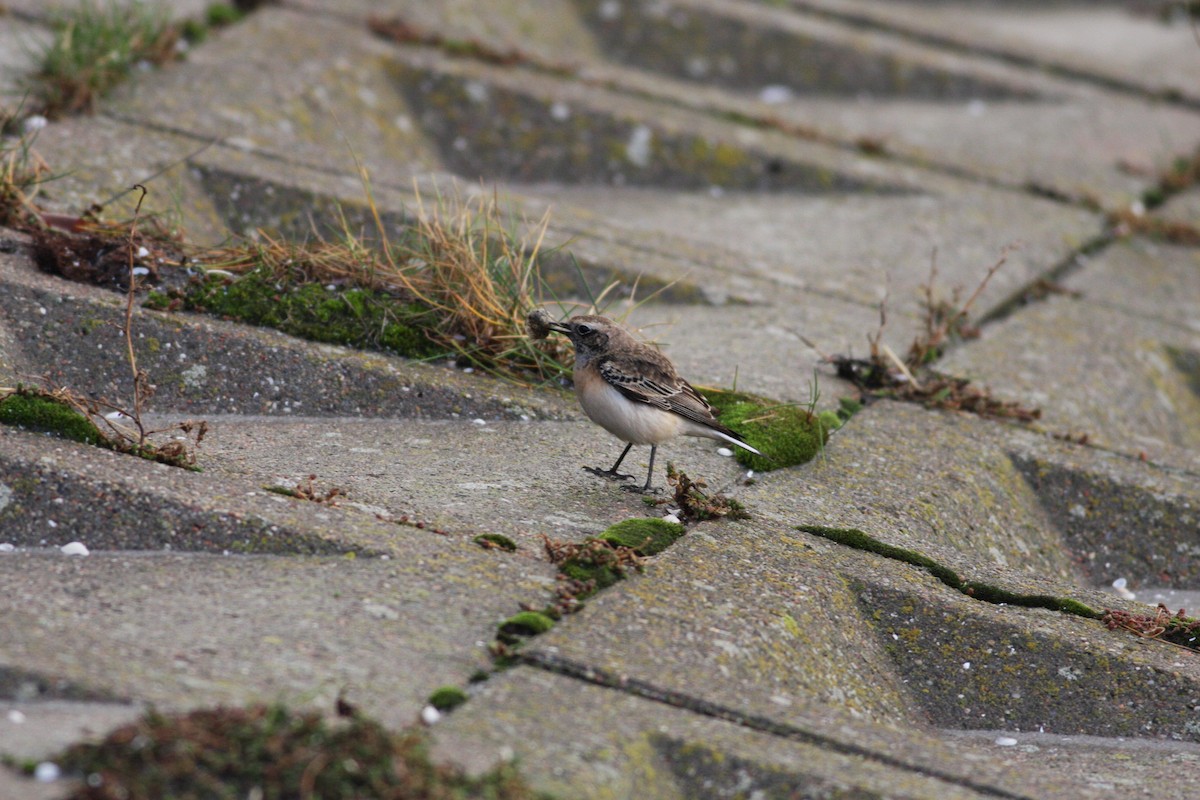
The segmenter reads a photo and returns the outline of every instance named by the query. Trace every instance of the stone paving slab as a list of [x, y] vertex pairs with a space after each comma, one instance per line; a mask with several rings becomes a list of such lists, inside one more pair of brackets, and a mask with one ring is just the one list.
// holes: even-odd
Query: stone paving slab
[[[790, 797], [798, 789], [815, 796], [838, 796], [839, 791], [866, 798], [922, 798], [989, 797], [1085, 800], [1112, 798], [1114, 789], [1167, 800], [1186, 800], [1193, 787], [1178, 777], [1194, 767], [1200, 748], [1193, 744], [1055, 736], [1040, 734], [933, 731], [920, 725], [889, 729], [814, 711], [782, 735], [767, 735], [755, 729], [756, 719], [737, 724], [714, 716], [719, 710], [709, 707], [678, 707], [622, 689], [603, 688], [539, 669], [521, 667], [486, 683], [479, 694], [435, 729], [439, 752], [478, 771], [514, 754], [539, 789], [573, 797], [600, 798], [732, 796]], [[572, 708], [571, 715], [546, 715], [546, 707]], [[845, 753], [859, 747], [869, 748], [876, 758]], [[996, 745], [1003, 736], [1015, 746]]]
[[1186, 19], [1175, 19], [1170, 25], [1159, 22], [1152, 10], [1138, 14], [1121, 4], [1069, 3], [1026, 5], [926, 2], [914, 1], [878, 3], [867, 0], [795, 0], [795, 4], [850, 19], [867, 20], [923, 37], [930, 37], [979, 51], [1010, 55], [1086, 78], [1092, 76], [1103, 81], [1113, 81], [1150, 93], [1182, 96], [1195, 103], [1200, 97], [1193, 82], [1187, 77], [1197, 68], [1197, 45]]
[[[1189, 699], [1200, 687], [1200, 667], [1183, 652], [1159, 643], [1147, 645], [1123, 631], [1109, 631], [1099, 622], [1052, 611], [986, 603], [947, 588], [923, 570], [762, 523], [695, 529], [646, 569], [588, 604], [587, 608], [527, 645], [528, 657], [551, 668], [560, 663], [650, 685], [733, 709], [743, 715], [794, 726], [814, 703], [895, 725], [900, 716], [955, 728], [986, 728], [1196, 739]], [[1141, 680], [1148, 671], [1169, 687], [1147, 699]], [[1071, 588], [1071, 595], [1092, 603], [1099, 594]]]
[[1150, 239], [1135, 238], [1115, 243], [1097, 258], [1089, 259], [1084, 267], [1067, 276], [1062, 283], [1065, 288], [1080, 293], [1080, 300], [1107, 308], [1099, 314], [1107, 315], [1111, 309], [1124, 314], [1173, 326], [1192, 333], [1200, 331], [1200, 250], [1172, 245]]
[[[42, 697], [53, 700], [63, 684], [97, 696], [155, 705], [164, 710], [278, 700], [330, 709], [340, 692], [392, 728], [414, 723], [432, 690], [447, 684], [465, 686], [472, 674], [490, 663], [485, 647], [520, 597], [534, 593], [540, 585], [492, 554], [473, 548], [413, 549], [400, 559], [307, 559], [123, 553], [71, 557], [56, 553], [8, 553], [0, 561], [9, 597], [20, 600], [3, 615], [5, 668], [40, 677], [51, 688]], [[5, 738], [22, 734], [3, 726]], [[15, 749], [0, 739], [0, 752]]]
[[[994, 796], [904, 769], [806, 740], [773, 735], [615, 689], [604, 688], [529, 667], [521, 667], [489, 681], [478, 696], [434, 729], [441, 753], [475, 770], [483, 770], [502, 758], [515, 756], [536, 787], [559, 796], [585, 798], [622, 798], [787, 797], [799, 790], [816, 797], [843, 795], [868, 798], [974, 798]], [[874, 747], [887, 737], [875, 736], [869, 745], [853, 736], [862, 729], [834, 729], [842, 720], [835, 717], [829, 724], [835, 737]], [[570, 708], [570, 714], [545, 714], [546, 707]], [[912, 737], [924, 745], [930, 741], [913, 730]]]
[[[1152, 176], [1200, 139], [1200, 118], [1190, 111], [1135, 99], [971, 54], [969, 58], [890, 33], [800, 13], [793, 7], [766, 8], [760, 4], [719, 4], [704, 0], [671, 3], [671, 25], [658, 24], [664, 12], [662, 6], [630, 4], [620, 16], [608, 17], [599, 3], [578, 4], [614, 63], [589, 66], [606, 80], [693, 107], [784, 123], [840, 141], [846, 146], [879, 149], [941, 169], [950, 169], [1016, 187], [1034, 187], [1119, 208], [1148, 188]], [[643, 74], [621, 67], [621, 63], [641, 67]], [[804, 52], [804, 60], [788, 56]]]
[[[397, 48], [347, 24], [319, 16], [311, 21], [312, 34], [344, 36], [348, 49], [358, 48], [396, 66], [424, 64], [442, 74], [492, 92], [519, 92], [549, 111], [555, 102], [566, 102], [577, 116], [589, 109], [616, 118], [640, 117], [667, 132], [696, 132], [781, 158], [855, 180], [912, 187], [917, 196], [873, 197], [855, 192], [805, 203], [798, 209], [781, 206], [769, 218], [778, 231], [777, 213], [813, 220], [808, 226], [787, 225], [798, 234], [785, 239], [737, 236], [737, 242], [761, 242], [770, 250], [747, 253], [742, 245], [723, 261], [764, 261], [767, 271], [803, 274], [802, 282], [869, 305], [877, 302], [885, 273], [895, 274], [898, 309], [912, 309], [911, 290], [921, 281], [933, 247], [940, 247], [940, 267], [948, 285], [970, 285], [1009, 243], [1026, 242], [1005, 275], [999, 276], [984, 302], [997, 302], [1096, 234], [1099, 220], [1092, 214], [1040, 200], [967, 185], [767, 131], [754, 131], [580, 84], [445, 58], [431, 51]], [[349, 152], [355, 152], [380, 183], [406, 184], [415, 170], [433, 168], [418, 132], [435, 134], [409, 99], [402, 101], [395, 89], [372, 88], [375, 111], [337, 82], [340, 73], [311, 66], [310, 91], [327, 98], [311, 108], [287, 86], [299, 68], [286, 62], [301, 52], [288, 33], [305, 18], [295, 11], [266, 9], [199, 49], [188, 65], [151, 74], [108, 104], [108, 115], [167, 127], [203, 139], [215, 138], [290, 161], [351, 174]], [[654, 220], [659, 232], [690, 233], [711, 229], [727, 232], [734, 217], [713, 217], [702, 204], [692, 204], [689, 228], [662, 228], [663, 216], [680, 219], [679, 198], [626, 196], [621, 208], [601, 205], [623, 195], [606, 190], [601, 196], [581, 194], [576, 201], [619, 222]], [[258, 116], [237, 119], [181, 90], [210, 72], [212, 79], [199, 79], [205, 85], [263, 86], [261, 98], [244, 98]], [[364, 123], [378, 115], [408, 117], [415, 127], [404, 141]], [[231, 58], [225, 49], [277, 54], [271, 66]], [[893, 222], [866, 220], [846, 208], [876, 213], [880, 207]], [[243, 141], [242, 130], [272, 131], [260, 141]], [[861, 228], [902, 237], [843, 235]], [[749, 201], [743, 212], [749, 219], [763, 211], [761, 204]], [[809, 235], [811, 230], [843, 233], [834, 241]], [[378, 80], [393, 82], [384, 63], [377, 63]], [[320, 127], [333, 116], [345, 127], [341, 131]], [[869, 247], [839, 254], [837, 242]], [[949, 199], [965, 191], [974, 195], [969, 203]], [[826, 222], [828, 214], [847, 215], [839, 225]], [[255, 73], [240, 78], [230, 63]], [[260, 80], [263, 69], [278, 77], [273, 81]], [[797, 271], [797, 256], [811, 255]], [[975, 242], [969, 253], [960, 249], [964, 242]], [[728, 248], [728, 233], [715, 243]], [[351, 104], [340, 111], [329, 103]], [[715, 236], [701, 241], [711, 248]]]
[[[478, 380], [448, 367], [307, 342], [270, 330], [229, 323], [211, 317], [135, 309], [136, 350], [140, 366], [153, 378], [157, 408], [169, 407], [181, 413], [347, 414], [446, 417], [457, 415], [517, 418], [524, 416], [563, 416], [566, 406], [559, 396], [493, 380]], [[13, 343], [12, 352], [0, 355], [21, 376], [46, 376], [77, 391], [131, 404], [132, 386], [123, 333], [124, 297], [116, 293], [46, 275], [33, 268], [26, 250], [28, 237], [9, 237], [12, 252], [0, 254], [0, 326]]]
[[[537, 423], [462, 420], [445, 422], [245, 419], [215, 418], [200, 461], [207, 471], [254, 485], [275, 484], [291, 485], [313, 472], [320, 486], [345, 488], [348, 501], [384, 511], [393, 519], [405, 515], [445, 530], [451, 537], [467, 539], [479, 533], [501, 533], [516, 541], [525, 555], [542, 558], [542, 535], [573, 541], [601, 533], [608, 526], [631, 517], [662, 516], [663, 511], [649, 509], [639, 494], [620, 491], [620, 484], [584, 473], [582, 466], [609, 467], [620, 454], [623, 444], [589, 422]], [[660, 447], [654, 483], [664, 488], [663, 471], [668, 460], [722, 484], [731, 483], [743, 472], [734, 461], [717, 455], [715, 442], [681, 439]], [[648, 448], [637, 448], [622, 467], [643, 477], [647, 466]]]
[[1042, 408], [1042, 425], [1058, 433], [1087, 436], [1090, 443], [1161, 463], [1194, 470], [1197, 464], [1194, 450], [1200, 442], [1200, 397], [1196, 393], [1194, 353], [1200, 352], [1200, 338], [1192, 325], [1195, 290], [1193, 251], [1142, 245], [1124, 245], [1104, 251], [1068, 283], [1083, 297], [1055, 296], [987, 329], [981, 339], [950, 354], [938, 367], [952, 374], [964, 375], [991, 387], [998, 394]]
[[1200, 190], [1192, 189], [1183, 192], [1169, 199], [1156, 213], [1161, 217], [1171, 221], [1191, 226], [1200, 225]]

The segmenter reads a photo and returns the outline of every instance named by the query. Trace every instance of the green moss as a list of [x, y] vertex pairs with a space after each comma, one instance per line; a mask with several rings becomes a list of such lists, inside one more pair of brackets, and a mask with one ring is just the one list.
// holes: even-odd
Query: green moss
[[625, 520], [606, 529], [598, 538], [613, 545], [629, 547], [642, 556], [651, 556], [662, 552], [685, 533], [684, 525], [655, 518]]
[[93, 422], [68, 404], [39, 393], [20, 390], [0, 400], [0, 422], [30, 430], [51, 433], [71, 440], [93, 445], [106, 445], [107, 441]]
[[719, 420], [740, 435], [764, 455], [760, 456], [736, 447], [736, 459], [746, 467], [760, 472], [808, 462], [820, 452], [828, 438], [830, 428], [804, 407], [774, 403], [766, 399], [745, 393], [721, 390], [705, 389], [702, 393], [720, 413]]
[[167, 293], [156, 290], [151, 290], [143, 302], [143, 307], [155, 310], [168, 310], [171, 304], [171, 298]]
[[488, 533], [478, 535], [473, 538], [474, 542], [486, 548], [496, 548], [511, 552], [517, 550], [517, 545], [509, 538], [501, 534]]
[[584, 559], [569, 559], [560, 565], [560, 572], [572, 579], [583, 582], [594, 581], [594, 589], [587, 596], [620, 582], [624, 577], [623, 572], [613, 565]]
[[859, 530], [810, 525], [801, 525], [797, 529], [856, 549], [874, 553], [888, 558], [924, 568], [944, 584], [973, 598], [992, 603], [1035, 608], [1042, 608], [1092, 619], [1100, 619], [1104, 614], [1076, 600], [1050, 595], [1022, 594], [989, 584], [965, 581], [953, 570], [920, 553], [884, 543]]
[[549, 631], [555, 624], [555, 620], [543, 612], [523, 611], [509, 618], [499, 628], [499, 635], [502, 641], [510, 641], [520, 637], [535, 636]]
[[265, 269], [256, 268], [232, 280], [222, 276], [212, 276], [191, 285], [182, 293], [182, 307], [187, 310], [204, 311], [254, 325], [274, 328], [289, 334], [314, 341], [387, 351], [412, 358], [427, 358], [443, 353], [422, 331], [434, 321], [429, 309], [417, 303], [408, 303], [380, 291], [360, 288], [328, 288], [322, 284], [303, 281], [294, 277], [279, 278]]
[[428, 704], [443, 712], [450, 711], [466, 702], [468, 696], [466, 692], [459, 687], [446, 685], [438, 688], [429, 697]]

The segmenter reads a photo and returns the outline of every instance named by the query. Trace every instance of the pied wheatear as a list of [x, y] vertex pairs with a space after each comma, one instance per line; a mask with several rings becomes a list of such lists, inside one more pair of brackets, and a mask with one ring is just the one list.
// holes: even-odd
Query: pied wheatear
[[727, 442], [757, 454], [762, 454], [717, 420], [713, 408], [677, 371], [671, 361], [657, 349], [636, 339], [619, 324], [603, 316], [591, 315], [574, 316], [564, 323], [551, 321], [544, 311], [530, 314], [530, 330], [544, 334], [547, 329], [566, 334], [575, 348], [574, 386], [581, 406], [590, 419], [627, 444], [613, 466], [607, 470], [591, 467], [584, 468], [596, 475], [621, 480], [634, 478], [616, 471], [634, 444], [651, 446], [649, 470], [642, 491], [650, 491], [657, 445], [679, 435], [698, 436]]

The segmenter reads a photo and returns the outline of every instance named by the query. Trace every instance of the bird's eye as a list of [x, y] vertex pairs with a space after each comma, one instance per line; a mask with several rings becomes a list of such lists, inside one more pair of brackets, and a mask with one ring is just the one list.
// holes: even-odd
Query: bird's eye
[[582, 336], [586, 336], [593, 332], [593, 328], [586, 324], [579, 324], [576, 329], [578, 334]]

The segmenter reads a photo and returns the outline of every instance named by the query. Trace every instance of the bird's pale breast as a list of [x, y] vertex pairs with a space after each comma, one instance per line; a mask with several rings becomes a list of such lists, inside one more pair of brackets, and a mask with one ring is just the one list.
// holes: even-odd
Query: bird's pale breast
[[575, 377], [575, 390], [581, 406], [590, 419], [623, 441], [644, 445], [661, 443], [679, 434], [682, 419], [674, 414], [647, 404], [630, 400], [606, 381], [590, 365], [577, 371]]

